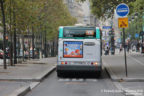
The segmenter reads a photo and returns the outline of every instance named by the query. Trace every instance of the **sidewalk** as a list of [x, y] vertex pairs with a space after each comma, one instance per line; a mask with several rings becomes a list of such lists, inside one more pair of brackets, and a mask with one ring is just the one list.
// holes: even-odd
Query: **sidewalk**
[[144, 55], [139, 52], [135, 52], [127, 54], [127, 65], [128, 73], [128, 77], [126, 77], [125, 68], [124, 54], [123, 53], [114, 55], [104, 56], [103, 57], [103, 64], [106, 70], [111, 78], [114, 82], [114, 83], [118, 89], [123, 91], [124, 92], [126, 96], [144, 96], [144, 82], [143, 84], [144, 80]]
[[136, 54], [127, 54], [127, 65], [128, 73], [128, 77], [126, 77], [125, 66], [125, 62], [124, 55], [119, 55], [107, 56], [103, 56], [103, 62], [104, 66], [108, 72], [112, 80], [116, 80], [117, 81], [121, 80], [128, 81], [144, 81], [144, 62], [143, 57], [144, 59], [143, 55], [139, 55], [139, 56]]
[[28, 61], [21, 64], [16, 64], [16, 66], [8, 66], [8, 69], [6, 70], [3, 69], [3, 66], [0, 66], [0, 96], [21, 96], [27, 92], [29, 91], [36, 86], [51, 72], [55, 69], [56, 63], [56, 57], [52, 57], [54, 58], [46, 58], [38, 60], [38, 59]]
[[[129, 52], [127, 52], [127, 55], [131, 54], [132, 55], [139, 55], [137, 56], [141, 55], [144, 55], [144, 54], [141, 54], [141, 51], [137, 52], [135, 51], [129, 50]], [[115, 55], [120, 55], [124, 56], [124, 48], [120, 53], [120, 50], [116, 48], [115, 51]], [[105, 53], [104, 49], [102, 53], [103, 53], [103, 56], [105, 56], [104, 52]], [[109, 53], [110, 57], [112, 55], [110, 50]]]

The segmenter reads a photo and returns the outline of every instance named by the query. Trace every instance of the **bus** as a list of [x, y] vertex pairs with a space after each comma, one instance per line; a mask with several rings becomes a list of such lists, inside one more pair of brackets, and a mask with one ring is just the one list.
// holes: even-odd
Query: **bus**
[[98, 76], [100, 76], [102, 69], [102, 64], [101, 51], [102, 53], [101, 44], [101, 31], [99, 27], [78, 26], [77, 26], [61, 26], [59, 27], [58, 44], [58, 53], [57, 68], [56, 66], [57, 71], [57, 75], [58, 77], [62, 77], [67, 73], [71, 72], [72, 73], [83, 73], [81, 74], [88, 73], [93, 73]]

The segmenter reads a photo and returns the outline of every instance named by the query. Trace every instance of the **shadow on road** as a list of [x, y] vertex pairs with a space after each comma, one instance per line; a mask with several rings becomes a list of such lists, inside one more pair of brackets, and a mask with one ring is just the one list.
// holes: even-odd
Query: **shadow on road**
[[63, 73], [63, 75], [59, 78], [71, 78], [84, 79], [105, 79], [109, 78], [109, 77], [106, 71], [105, 70], [104, 68], [102, 71], [103, 72], [69, 72]]

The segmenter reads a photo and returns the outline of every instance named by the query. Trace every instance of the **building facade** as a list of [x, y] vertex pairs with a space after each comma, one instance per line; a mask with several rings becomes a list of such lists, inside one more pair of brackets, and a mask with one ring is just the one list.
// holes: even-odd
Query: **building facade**
[[90, 16], [89, 14], [90, 14], [89, 2], [90, 1], [86, 0], [86, 2], [82, 3], [83, 2], [79, 2], [76, 0], [64, 0], [64, 2], [67, 6], [71, 15], [76, 18], [77, 18], [77, 22], [78, 20], [77, 24], [78, 23], [86, 24], [90, 22], [90, 18], [89, 20]]

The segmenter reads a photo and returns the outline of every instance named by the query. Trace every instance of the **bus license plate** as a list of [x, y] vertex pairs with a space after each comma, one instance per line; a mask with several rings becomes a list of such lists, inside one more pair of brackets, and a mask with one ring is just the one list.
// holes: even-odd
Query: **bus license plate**
[[77, 64], [75, 65], [83, 64], [83, 62], [71, 62], [71, 64]]

